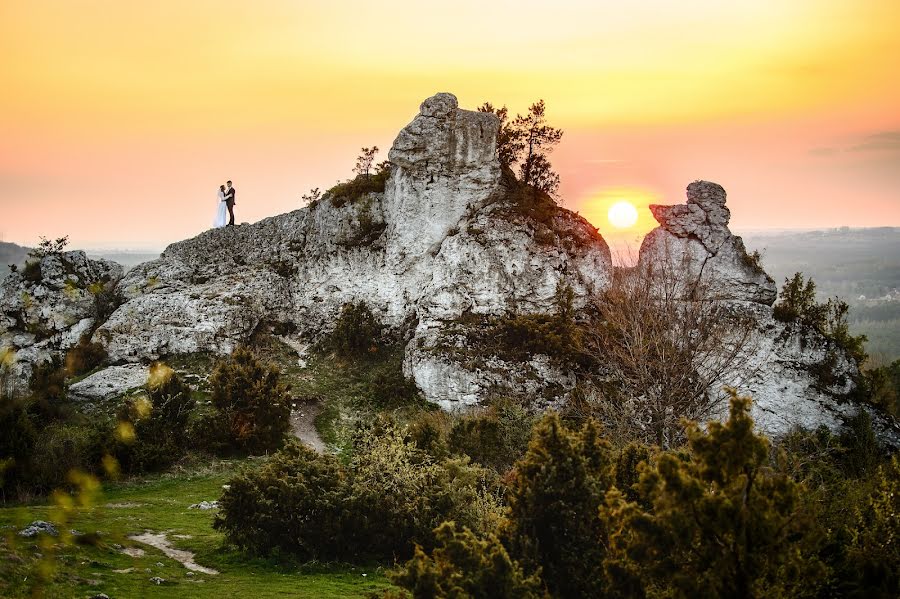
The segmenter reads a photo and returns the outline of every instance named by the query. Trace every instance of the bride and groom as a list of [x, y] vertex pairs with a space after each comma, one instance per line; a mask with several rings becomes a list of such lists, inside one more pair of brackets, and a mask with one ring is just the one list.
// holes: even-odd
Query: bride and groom
[[218, 196], [218, 207], [214, 224], [214, 228], [221, 228], [226, 226], [234, 226], [234, 213], [233, 208], [235, 204], [235, 190], [232, 186], [232, 181], [227, 181], [226, 185], [220, 185]]

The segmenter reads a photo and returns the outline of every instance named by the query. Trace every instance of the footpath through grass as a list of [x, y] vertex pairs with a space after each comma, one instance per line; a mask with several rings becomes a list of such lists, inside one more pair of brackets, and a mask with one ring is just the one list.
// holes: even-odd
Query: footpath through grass
[[[86, 598], [103, 592], [112, 599], [139, 597], [191, 598], [268, 597], [326, 598], [333, 597], [360, 597], [389, 586], [380, 567], [369, 568], [339, 565], [302, 564], [286, 559], [259, 559], [223, 546], [223, 535], [212, 529], [214, 511], [189, 510], [191, 504], [217, 499], [231, 475], [242, 465], [253, 465], [258, 459], [242, 462], [223, 462], [197, 472], [180, 476], [165, 475], [137, 482], [108, 485], [95, 505], [78, 509], [68, 527], [83, 533], [100, 533], [94, 543], [61, 544], [58, 540], [21, 538], [16, 533], [35, 520], [51, 520], [51, 504], [0, 508], [0, 597], [21, 597]], [[193, 552], [197, 565], [219, 571], [215, 576], [191, 571], [159, 550], [127, 538], [147, 531], [164, 534], [174, 548]], [[40, 575], [47, 564], [51, 568]], [[154, 578], [165, 580], [158, 585]]]

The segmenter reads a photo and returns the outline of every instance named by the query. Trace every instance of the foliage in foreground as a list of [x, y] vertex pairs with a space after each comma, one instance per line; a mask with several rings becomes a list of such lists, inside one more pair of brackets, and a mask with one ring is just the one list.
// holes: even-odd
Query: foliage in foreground
[[533, 572], [542, 570], [545, 583], [554, 596], [565, 597], [597, 596], [604, 588], [603, 563], [605, 530], [596, 510], [614, 481], [609, 444], [601, 439], [599, 426], [593, 421], [587, 421], [579, 431], [568, 430], [556, 414], [549, 414], [535, 428], [526, 454], [516, 465], [509, 491], [509, 525], [507, 535], [512, 552]]
[[261, 468], [243, 473], [234, 480], [221, 499], [221, 510], [213, 526], [225, 533], [230, 543], [259, 554], [287, 552], [309, 559], [332, 560], [389, 559], [409, 556], [415, 543], [429, 548], [434, 545], [434, 530], [443, 520], [454, 520], [475, 530], [484, 531], [495, 525], [497, 501], [490, 489], [490, 474], [461, 460], [436, 461], [420, 450], [392, 423], [384, 422], [358, 434], [352, 459], [346, 466], [330, 455], [319, 455], [293, 442], [275, 455]]
[[546, 596], [538, 575], [526, 576], [519, 564], [512, 559], [505, 548], [495, 535], [489, 533], [484, 539], [480, 538], [467, 529], [459, 530], [454, 522], [446, 522], [435, 530], [437, 546], [429, 556], [418, 546], [411, 560], [390, 575], [392, 582], [410, 591], [414, 598], [459, 597], [470, 597], [474, 599], [535, 599]]
[[640, 495], [651, 503], [650, 509], [626, 500], [618, 493], [611, 493], [600, 512], [612, 528], [610, 536], [611, 554], [605, 565], [611, 582], [623, 596], [700, 596], [717, 597], [814, 596], [826, 569], [815, 553], [818, 532], [816, 525], [803, 515], [800, 485], [770, 466], [768, 440], [754, 433], [749, 399], [732, 396], [730, 418], [726, 423], [711, 422], [705, 432], [695, 425], [688, 429], [690, 456], [687, 460], [673, 454], [661, 454], [655, 467], [645, 470], [638, 485]]
[[211, 399], [216, 412], [207, 422], [208, 434], [213, 441], [224, 447], [247, 453], [259, 453], [280, 448], [290, 425], [291, 406], [287, 394], [288, 388], [282, 383], [280, 372], [274, 368], [264, 364], [248, 349], [239, 348], [228, 358], [219, 363], [210, 377]]

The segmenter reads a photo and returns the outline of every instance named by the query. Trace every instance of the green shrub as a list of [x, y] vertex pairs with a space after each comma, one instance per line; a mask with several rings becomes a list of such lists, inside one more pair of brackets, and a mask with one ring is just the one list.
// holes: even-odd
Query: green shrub
[[0, 461], [4, 465], [0, 474], [0, 491], [4, 500], [13, 498], [15, 486], [30, 474], [28, 466], [33, 453], [33, 449], [38, 435], [38, 430], [29, 414], [27, 405], [24, 401], [11, 399], [0, 399]]
[[499, 503], [488, 473], [459, 461], [436, 462], [418, 448], [391, 422], [379, 422], [357, 434], [351, 461], [346, 466], [330, 455], [320, 455], [293, 443], [275, 455], [261, 468], [246, 471], [234, 480], [223, 496], [221, 510], [214, 526], [224, 532], [229, 542], [255, 553], [266, 554], [281, 551], [296, 554], [306, 559], [343, 560], [389, 559], [410, 556], [415, 543], [431, 548], [434, 542], [433, 529], [444, 520], [453, 519], [477, 531], [495, 526], [499, 518]]
[[589, 419], [579, 431], [568, 430], [556, 414], [550, 412], [535, 427], [526, 455], [516, 464], [509, 492], [509, 545], [511, 554], [533, 573], [542, 568], [542, 576], [553, 597], [594, 597], [603, 595], [605, 585], [603, 568], [606, 534], [597, 511], [613, 482], [610, 446], [600, 438], [599, 426]]
[[452, 453], [470, 457], [473, 461], [501, 472], [508, 470], [526, 451], [535, 419], [524, 407], [512, 401], [499, 400], [494, 402], [485, 413], [460, 417], [453, 425], [448, 440], [448, 447]]
[[402, 357], [398, 356], [381, 364], [374, 369], [371, 376], [366, 383], [366, 392], [374, 407], [381, 408], [391, 408], [406, 404], [417, 399], [419, 395], [418, 389], [413, 381], [405, 377], [402, 371]]
[[35, 443], [31, 460], [30, 484], [33, 489], [45, 492], [69, 486], [69, 474], [74, 471], [83, 471], [90, 472], [99, 470], [103, 453], [104, 441], [104, 433], [101, 429], [89, 426], [81, 426], [73, 424], [56, 424], [42, 429]]
[[856, 597], [900, 597], [900, 458], [894, 456], [891, 461], [880, 468], [877, 475], [875, 489], [862, 505], [855, 506], [855, 523], [849, 550], [850, 571], [854, 579], [847, 585]]
[[340, 463], [332, 455], [320, 455], [293, 440], [260, 467], [245, 470], [230, 482], [219, 502], [220, 508], [212, 527], [225, 533], [227, 541], [243, 549], [264, 555], [276, 550], [294, 554], [304, 559], [347, 558], [358, 548], [349, 545], [344, 535], [352, 533], [347, 528], [348, 516], [345, 505], [350, 492], [346, 473]]
[[344, 306], [332, 332], [319, 342], [320, 350], [332, 351], [341, 357], [352, 358], [357, 358], [377, 350], [382, 327], [364, 301], [344, 304]]
[[780, 295], [781, 299], [773, 308], [773, 316], [780, 321], [790, 323], [795, 322], [815, 330], [846, 353], [857, 366], [861, 366], [867, 357], [864, 349], [865, 335], [856, 336], [850, 335], [848, 321], [849, 305], [838, 298], [832, 298], [823, 303], [816, 302], [816, 285], [812, 279], [804, 280], [802, 273], [796, 273], [792, 279], [786, 279]]
[[22, 272], [22, 276], [24, 280], [34, 283], [40, 283], [43, 277], [42, 273], [41, 262], [40, 260], [32, 259], [26, 261], [25, 265]]
[[400, 568], [389, 574], [393, 583], [410, 591], [415, 598], [460, 597], [479, 599], [519, 599], [540, 598], [545, 596], [540, 580], [536, 574], [526, 578], [520, 565], [511, 558], [496, 536], [490, 534], [482, 540], [467, 529], [459, 530], [454, 522], [445, 522], [435, 532], [437, 546], [430, 555], [417, 546], [413, 558]]
[[449, 456], [448, 437], [452, 424], [450, 416], [442, 410], [417, 412], [408, 425], [408, 433], [413, 444], [433, 458], [440, 460]]
[[896, 360], [888, 365], [866, 371], [865, 376], [866, 386], [870, 402], [896, 418], [900, 418], [900, 360]]
[[694, 424], [688, 428], [690, 454], [661, 453], [655, 465], [642, 473], [638, 490], [651, 509], [626, 500], [618, 491], [609, 494], [601, 513], [610, 530], [606, 571], [612, 587], [622, 596], [741, 597], [815, 596], [828, 572], [817, 556], [821, 530], [801, 503], [802, 490], [792, 479], [770, 468], [768, 441], [754, 433], [749, 399], [732, 395], [730, 417], [726, 423], [710, 422], [705, 430]]
[[258, 453], [276, 449], [283, 444], [284, 437], [290, 426], [290, 415], [291, 409], [286, 386], [282, 383], [280, 372], [261, 363], [252, 352], [246, 349], [238, 349], [229, 357], [218, 364], [209, 379], [212, 403], [216, 411], [208, 422], [212, 430], [211, 435], [229, 448], [243, 452]]
[[357, 202], [372, 193], [383, 193], [390, 173], [390, 168], [382, 164], [374, 174], [360, 174], [354, 178], [337, 184], [324, 193], [324, 197], [329, 199], [335, 207], [340, 207], [346, 204]]
[[151, 471], [169, 466], [183, 455], [189, 443], [188, 422], [195, 404], [190, 389], [171, 368], [159, 363], [151, 366], [147, 387], [147, 397], [129, 398], [119, 412], [118, 421], [130, 424], [134, 431], [134, 438], [120, 444], [116, 453], [122, 468], [125, 472], [137, 473]]
[[34, 365], [30, 381], [30, 397], [32, 405], [31, 409], [42, 417], [51, 420], [58, 420], [67, 417], [71, 411], [71, 406], [67, 403], [65, 381], [66, 376], [65, 369], [60, 359], [54, 357], [49, 361]]

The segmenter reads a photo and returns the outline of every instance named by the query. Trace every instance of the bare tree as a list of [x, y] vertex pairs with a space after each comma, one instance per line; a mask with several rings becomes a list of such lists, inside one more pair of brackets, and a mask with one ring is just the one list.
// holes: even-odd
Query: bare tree
[[691, 272], [669, 259], [650, 260], [646, 258], [638, 267], [617, 270], [610, 289], [596, 299], [597, 323], [591, 328], [587, 344], [588, 350], [603, 369], [575, 403], [578, 408], [588, 410], [627, 440], [640, 440], [668, 448], [683, 441], [682, 419], [705, 421], [714, 415], [724, 399], [726, 385], [735, 385], [740, 377], [746, 357], [756, 349], [756, 319], [737, 304], [722, 300], [714, 284], [703, 280], [686, 281], [682, 273]]
[[313, 206], [318, 203], [322, 196], [322, 191], [318, 188], [313, 188], [307, 193], [302, 195], [301, 200], [306, 206]]
[[374, 146], [370, 148], [361, 148], [361, 154], [357, 159], [356, 165], [354, 169], [354, 172], [367, 178], [374, 163], [374, 159], [375, 155], [379, 150], [377, 146]]

